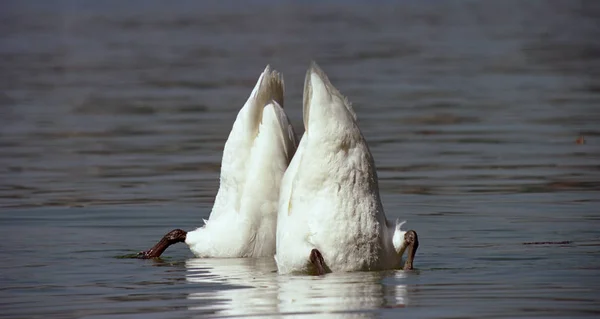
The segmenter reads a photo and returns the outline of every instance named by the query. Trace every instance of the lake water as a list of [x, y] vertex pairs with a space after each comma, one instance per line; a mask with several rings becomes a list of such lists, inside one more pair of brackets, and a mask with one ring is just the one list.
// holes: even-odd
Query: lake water
[[[600, 317], [600, 3], [589, 1], [455, 1], [382, 1], [373, 6], [359, 1], [255, 1], [247, 3], [134, 1], [5, 1], [0, 4], [0, 287], [0, 318], [151, 318], [253, 317], [461, 318], [565, 318]], [[117, 258], [149, 247], [171, 228], [195, 229], [209, 213], [217, 190], [221, 152], [233, 120], [266, 63], [285, 73], [286, 109], [297, 131], [302, 133], [301, 100], [304, 72], [313, 58], [354, 105], [377, 164], [387, 218], [408, 220], [407, 226], [418, 231], [421, 240], [413, 272], [396, 271], [329, 274], [321, 277], [277, 275], [273, 259], [195, 259], [184, 244], [170, 247], [162, 261]], [[575, 143], [581, 135], [586, 143]]]

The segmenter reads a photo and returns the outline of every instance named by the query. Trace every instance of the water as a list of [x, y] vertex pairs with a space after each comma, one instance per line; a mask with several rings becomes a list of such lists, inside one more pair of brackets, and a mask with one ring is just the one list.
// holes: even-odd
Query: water
[[[359, 1], [327, 3], [262, 0], [252, 5], [186, 2], [167, 5], [157, 1], [53, 1], [10, 1], [0, 4], [0, 280], [0, 316], [8, 318], [170, 318], [244, 316], [267, 317], [466, 318], [597, 317], [600, 313], [599, 147], [600, 97], [600, 5], [590, 1], [457, 2], [411, 1], [370, 6]], [[217, 187], [221, 150], [235, 116], [267, 62], [284, 73], [286, 81], [286, 109], [298, 132], [302, 132], [301, 97], [304, 74], [310, 60], [315, 59], [353, 103], [378, 166], [382, 196], [388, 217], [406, 219], [409, 227], [418, 230], [421, 244], [416, 259], [417, 270], [337, 274], [315, 277], [278, 275], [272, 259], [195, 259], [183, 244], [168, 249], [162, 262], [115, 258], [147, 248], [173, 227], [192, 229], [208, 216]], [[574, 143], [582, 135], [587, 143]]]

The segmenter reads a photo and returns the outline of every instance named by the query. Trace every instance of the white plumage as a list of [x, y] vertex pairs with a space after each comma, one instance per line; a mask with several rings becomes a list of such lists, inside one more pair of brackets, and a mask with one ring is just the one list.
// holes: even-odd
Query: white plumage
[[[406, 233], [400, 229], [401, 224], [388, 221], [385, 216], [379, 194], [377, 174], [373, 158], [358, 125], [355, 113], [350, 104], [331, 83], [321, 69], [314, 62], [307, 72], [304, 89], [303, 112], [305, 131], [295, 155], [283, 177], [280, 193], [277, 229], [277, 245], [276, 262], [280, 273], [312, 272], [315, 266], [309, 257], [314, 249], [321, 253], [327, 271], [350, 271], [400, 268], [404, 251], [409, 245], [405, 237]], [[409, 253], [410, 262], [405, 268], [412, 268], [412, 259], [419, 241]]]
[[275, 252], [275, 233], [280, 183], [283, 175], [296, 149], [297, 144], [294, 131], [282, 107], [284, 89], [282, 76], [268, 66], [261, 75], [249, 98], [238, 114], [224, 148], [221, 167], [220, 186], [209, 218], [202, 227], [187, 233], [185, 240], [194, 254], [199, 257], [249, 257], [272, 256]]

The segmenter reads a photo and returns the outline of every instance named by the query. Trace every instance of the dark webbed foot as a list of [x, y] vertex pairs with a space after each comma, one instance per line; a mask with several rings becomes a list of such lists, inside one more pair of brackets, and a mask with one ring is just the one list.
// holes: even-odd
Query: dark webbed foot
[[160, 257], [161, 254], [171, 245], [180, 242], [185, 242], [186, 238], [187, 232], [180, 229], [175, 229], [166, 234], [157, 244], [150, 249], [145, 251], [142, 251], [138, 253], [137, 257], [141, 259], [147, 259]]
[[405, 270], [411, 270], [415, 267], [413, 267], [414, 259], [416, 252], [417, 249], [419, 245], [418, 237], [416, 231], [412, 230], [410, 230], [405, 233], [404, 237], [405, 245], [406, 246], [408, 251], [407, 254], [407, 259], [403, 268]]
[[137, 253], [137, 258], [140, 259], [149, 259], [153, 257], [149, 257], [149, 254], [150, 250], [146, 250], [148, 251], [141, 251]]
[[315, 266], [315, 268], [317, 271], [317, 275], [323, 275], [326, 273], [325, 264], [322, 254], [316, 249], [312, 249], [309, 259], [311, 263]]

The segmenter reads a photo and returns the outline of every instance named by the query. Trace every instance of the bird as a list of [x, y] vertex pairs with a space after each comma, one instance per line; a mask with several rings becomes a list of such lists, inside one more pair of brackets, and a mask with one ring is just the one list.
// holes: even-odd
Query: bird
[[[320, 67], [313, 60], [306, 74], [303, 97], [303, 120], [305, 132], [301, 138], [296, 153], [283, 177], [280, 190], [276, 240], [276, 263], [280, 274], [301, 273], [321, 275], [329, 272], [382, 270], [402, 268], [407, 271], [413, 269], [414, 258], [419, 244], [417, 233], [413, 230], [404, 231], [400, 228], [405, 222], [392, 222], [386, 218], [380, 197], [377, 173], [374, 159], [359, 126], [356, 114], [350, 102], [332, 84]], [[402, 256], [407, 251], [406, 262], [402, 266]]]
[[164, 235], [160, 241], [150, 249], [140, 252], [137, 256], [144, 259], [159, 257], [170, 245], [184, 241], [196, 257], [272, 257], [275, 253], [275, 238], [279, 190], [281, 179], [297, 148], [296, 134], [283, 108], [284, 88], [283, 76], [268, 65], [258, 80], [249, 97], [237, 115], [224, 147], [221, 165], [219, 187], [209, 219], [204, 221], [204, 225], [192, 231], [187, 232], [181, 229], [175, 229]]

